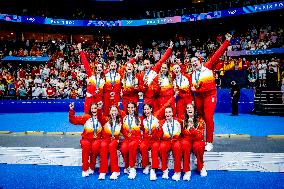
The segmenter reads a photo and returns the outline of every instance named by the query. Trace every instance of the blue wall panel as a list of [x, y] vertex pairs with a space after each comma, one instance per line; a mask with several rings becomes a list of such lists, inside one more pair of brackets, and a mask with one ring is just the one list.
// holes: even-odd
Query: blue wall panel
[[[63, 100], [59, 99], [54, 100], [0, 100], [0, 113], [20, 113], [43, 112], [69, 112], [69, 105], [71, 102], [75, 102], [75, 111], [82, 112], [83, 108], [84, 100], [77, 100], [65, 99]], [[239, 103], [239, 113], [251, 113], [254, 107], [254, 97], [253, 90], [247, 89], [241, 89], [241, 97]], [[231, 112], [231, 104], [230, 89], [218, 89], [216, 112], [222, 112], [227, 113]], [[142, 105], [143, 101], [141, 100], [139, 104], [139, 112], [141, 115], [142, 109]]]

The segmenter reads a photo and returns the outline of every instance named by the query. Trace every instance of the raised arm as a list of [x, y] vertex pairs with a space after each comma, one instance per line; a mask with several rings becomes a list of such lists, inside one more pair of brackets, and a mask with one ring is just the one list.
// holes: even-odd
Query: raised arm
[[169, 58], [172, 52], [173, 45], [174, 45], [172, 41], [170, 41], [170, 43], [169, 47], [165, 53], [161, 58], [155, 65], [152, 69], [154, 71], [157, 73], [158, 73], [161, 68], [162, 64]]
[[96, 104], [98, 104], [98, 108], [97, 115], [98, 119], [102, 126], [104, 126], [108, 121], [108, 117], [103, 114], [102, 109], [103, 104], [101, 101]]
[[225, 34], [226, 40], [224, 42], [219, 48], [213, 55], [208, 62], [205, 63], [204, 66], [210, 69], [211, 69], [216, 66], [216, 65], [219, 61], [219, 58], [223, 55], [230, 43], [230, 42], [232, 35], [227, 33], [226, 36]]
[[93, 73], [92, 74], [92, 70], [85, 55], [83, 50], [82, 49], [81, 44], [80, 42], [77, 46], [78, 49], [80, 53], [81, 62], [82, 62], [86, 71], [86, 74], [89, 76], [87, 77], [91, 77]]
[[155, 111], [153, 115], [158, 118], [160, 118], [164, 116], [164, 114], [163, 116], [165, 108], [171, 104], [175, 99], [175, 96], [174, 96], [168, 100], [164, 105], [165, 106], [162, 106], [159, 110]]
[[69, 111], [69, 122], [76, 125], [84, 125], [89, 118], [89, 115], [85, 114], [80, 116], [75, 116], [74, 106], [74, 102], [72, 102], [69, 106], [70, 110]]

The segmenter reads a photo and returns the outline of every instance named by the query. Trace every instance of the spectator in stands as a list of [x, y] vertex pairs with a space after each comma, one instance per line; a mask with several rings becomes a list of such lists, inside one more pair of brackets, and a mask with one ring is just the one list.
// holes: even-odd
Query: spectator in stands
[[31, 74], [34, 78], [35, 75], [40, 75], [40, 70], [38, 66], [33, 66], [32, 71], [31, 69]]
[[34, 84], [30, 83], [29, 84], [27, 87], [27, 97], [28, 99], [32, 99], [32, 89], [33, 85]]
[[4, 82], [3, 84], [2, 80], [0, 80], [0, 99], [2, 99], [2, 98], [5, 94], [6, 90], [5, 92], [6, 89], [5, 88]]
[[22, 68], [20, 68], [17, 74], [17, 77], [20, 78], [26, 78], [26, 73], [24, 69]]
[[17, 92], [19, 96], [19, 100], [20, 98], [21, 100], [26, 99], [27, 91], [24, 85], [25, 84], [21, 84], [18, 89]]
[[259, 82], [260, 86], [258, 87], [265, 87], [266, 85], [266, 77], [267, 65], [264, 60], [260, 60], [262, 61], [258, 64], [259, 78]]
[[26, 74], [26, 79], [23, 79], [23, 83], [24, 83], [26, 87], [29, 86], [29, 83], [33, 83], [35, 81], [31, 78], [33, 77], [29, 74], [27, 76]]
[[16, 87], [12, 79], [12, 82], [8, 83], [8, 92], [7, 90], [8, 96], [14, 97], [16, 94]]
[[233, 80], [231, 83], [231, 91], [232, 107], [232, 114], [230, 115], [234, 116], [237, 116], [238, 114], [238, 102], [240, 98], [240, 89], [236, 82]]
[[274, 59], [276, 58], [272, 58], [270, 62], [268, 64], [269, 71], [271, 69], [273, 69], [273, 72], [276, 73], [278, 72], [279, 63]]
[[56, 92], [54, 86], [53, 88], [50, 84], [46, 85], [48, 86], [46, 90], [48, 98], [49, 99], [54, 99], [55, 97]]
[[42, 93], [42, 89], [40, 85], [41, 84], [37, 84], [33, 86], [32, 89], [32, 99], [39, 99], [41, 97]]
[[49, 77], [50, 71], [50, 67], [49, 69], [48, 65], [45, 65], [43, 69], [41, 69], [41, 78], [45, 80], [46, 79]]
[[42, 86], [42, 90], [41, 97], [43, 99], [47, 99], [48, 95], [47, 94], [47, 84], [45, 83], [41, 83], [43, 84], [38, 84]]
[[256, 71], [254, 69], [250, 69], [249, 67], [248, 71], [248, 75], [249, 87], [250, 88], [254, 89], [254, 95], [256, 92], [256, 88], [258, 76]]

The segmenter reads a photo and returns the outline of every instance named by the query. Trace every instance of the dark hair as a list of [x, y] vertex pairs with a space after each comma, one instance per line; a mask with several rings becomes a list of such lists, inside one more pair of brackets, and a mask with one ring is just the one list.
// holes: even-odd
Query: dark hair
[[91, 108], [93, 105], [96, 105], [98, 108], [98, 104], [94, 102], [93, 102], [90, 107], [89, 114], [92, 115]]
[[[127, 105], [127, 109], [129, 104], [133, 104], [135, 109], [134, 112], [135, 122], [137, 126], [140, 124], [140, 120], [138, 116], [137, 106], [136, 103], [135, 103], [131, 101], [131, 103], [130, 101]], [[128, 111], [127, 110], [127, 115], [129, 115]]]
[[[193, 119], [194, 127], [197, 128], [198, 126], [198, 118], [199, 118], [198, 114], [197, 109], [194, 103], [190, 103], [185, 106], [192, 105], [194, 110], [194, 115]], [[189, 116], [185, 110], [185, 114], [183, 124], [183, 128], [186, 128], [188, 124]]]
[[[104, 79], [105, 76], [104, 71], [101, 72], [100, 74], [100, 78], [103, 79]], [[103, 71], [104, 70], [104, 66], [103, 63], [100, 62], [96, 64], [95, 67], [97, 70], [97, 65], [100, 64], [102, 65], [102, 69]], [[97, 74], [96, 73], [96, 75], [97, 75]]]
[[[116, 105], [111, 105], [113, 106], [110, 106], [109, 110], [114, 107], [118, 110], [118, 113], [116, 117], [116, 122], [118, 125], [121, 120], [121, 115], [119, 109]], [[108, 118], [109, 116], [109, 123], [113, 123], [112, 117], [109, 113]]]
[[[147, 104], [147, 103], [143, 105], [143, 117], [147, 117], [146, 116], [144, 112], [144, 107], [147, 106], [151, 109], [153, 110], [153, 108], [151, 104]], [[153, 112], [152, 111], [152, 113], [153, 113]]]
[[170, 108], [172, 109], [173, 112], [173, 106], [172, 108], [171, 104], [168, 104], [165, 108], [165, 109]]
[[[134, 86], [137, 84], [135, 83], [136, 81], [135, 73], [136, 75], [134, 66], [132, 63], [133, 68], [132, 75], [132, 83], [130, 83]], [[122, 82], [124, 88], [125, 86], [126, 88], [127, 75], [128, 73], [125, 71]]]
[[[170, 69], [168, 65], [169, 64], [163, 63], [164, 64], [167, 66], [168, 70], [166, 74], [165, 75], [168, 79], [170, 84], [173, 84], [172, 76], [169, 69]], [[161, 68], [158, 74], [158, 80], [161, 80]]]

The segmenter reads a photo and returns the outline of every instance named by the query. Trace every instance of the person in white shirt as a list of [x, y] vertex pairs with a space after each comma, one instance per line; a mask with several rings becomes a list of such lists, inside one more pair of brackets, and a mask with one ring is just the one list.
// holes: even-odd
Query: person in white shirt
[[41, 97], [42, 93], [42, 89], [38, 83], [35, 87], [32, 87], [32, 95], [33, 99], [37, 99]]

